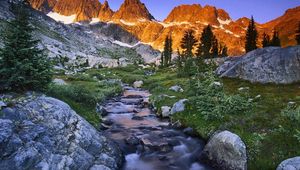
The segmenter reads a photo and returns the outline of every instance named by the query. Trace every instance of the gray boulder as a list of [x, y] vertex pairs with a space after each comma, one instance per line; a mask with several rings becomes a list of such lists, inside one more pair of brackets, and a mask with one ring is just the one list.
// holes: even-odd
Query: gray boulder
[[300, 157], [293, 157], [295, 158], [291, 158], [284, 161], [280, 163], [280, 164], [277, 168], [276, 170], [300, 170]]
[[205, 147], [202, 153], [201, 158], [206, 161], [210, 163], [215, 167], [219, 169], [230, 170], [246, 170], [247, 168], [247, 162], [246, 147], [244, 143], [239, 136], [228, 131], [223, 131], [212, 136], [211, 138]]
[[183, 92], [184, 91], [181, 86], [177, 85], [173, 86], [168, 89], [171, 90], [175, 92]]
[[300, 81], [300, 46], [293, 46], [295, 47], [281, 48], [275, 47], [271, 47], [260, 49], [255, 50], [244, 55], [240, 57], [230, 57], [217, 69], [216, 73], [222, 77], [237, 78], [247, 80], [252, 82], [267, 83], [283, 84], [287, 84]]
[[180, 100], [174, 104], [171, 110], [170, 114], [172, 115], [176, 113], [181, 112], [185, 110], [185, 102], [189, 100], [186, 99], [181, 99], [183, 100]]
[[63, 102], [53, 98], [39, 96], [28, 101], [16, 105], [8, 111], [3, 112], [0, 115], [0, 165], [1, 169], [9, 170], [12, 169], [55, 169], [59, 170], [64, 169], [119, 169], [123, 160], [122, 154], [118, 147], [103, 136], [91, 125], [86, 121], [75, 113], [68, 105]]
[[164, 117], [169, 117], [170, 116], [170, 112], [171, 108], [168, 106], [162, 106], [161, 109], [162, 113], [161, 116]]

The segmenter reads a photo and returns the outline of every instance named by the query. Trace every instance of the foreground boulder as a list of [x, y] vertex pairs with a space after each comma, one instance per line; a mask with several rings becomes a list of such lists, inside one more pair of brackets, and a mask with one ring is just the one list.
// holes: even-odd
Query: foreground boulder
[[281, 163], [280, 164], [277, 168], [276, 170], [299, 170], [300, 168], [300, 157], [293, 157], [295, 158], [291, 158], [286, 160]]
[[239, 136], [228, 131], [225, 131], [218, 133], [211, 137], [211, 138], [205, 147], [201, 156], [201, 159], [210, 163], [215, 167], [219, 169], [228, 170], [246, 170], [247, 168], [247, 162], [246, 147], [245, 145]]
[[287, 84], [300, 81], [300, 46], [293, 46], [295, 47], [281, 48], [275, 47], [271, 47], [260, 49], [255, 50], [244, 55], [240, 57], [232, 57], [227, 59], [216, 71], [221, 77], [238, 78], [246, 80], [253, 82], [283, 84]]
[[123, 156], [117, 146], [112, 143], [98, 132], [95, 128], [82, 118], [75, 113], [68, 105], [63, 102], [53, 98], [38, 96], [24, 99], [24, 102], [17, 103], [13, 108], [5, 108], [0, 115], [0, 167], [7, 170], [14, 169], [55, 169], [59, 170], [64, 169], [102, 169], [119, 169], [123, 160]]

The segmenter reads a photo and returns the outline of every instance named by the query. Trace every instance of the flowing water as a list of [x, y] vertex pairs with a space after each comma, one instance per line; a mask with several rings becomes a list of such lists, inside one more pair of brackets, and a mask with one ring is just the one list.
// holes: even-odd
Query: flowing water
[[159, 119], [152, 111], [149, 106], [149, 99], [150, 93], [144, 90], [132, 88], [128, 86], [124, 86], [124, 91], [122, 96], [111, 100], [103, 107], [107, 114], [104, 119], [103, 124], [107, 129], [104, 133], [109, 138], [118, 143], [125, 156], [126, 161], [122, 170], [202, 170], [210, 169], [209, 167], [199, 162], [199, 156], [205, 144], [202, 140], [188, 136], [182, 131], [170, 126], [168, 121]]

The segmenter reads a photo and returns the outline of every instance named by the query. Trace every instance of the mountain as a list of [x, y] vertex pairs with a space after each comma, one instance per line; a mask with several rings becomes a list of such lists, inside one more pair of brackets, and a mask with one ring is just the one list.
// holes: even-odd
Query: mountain
[[262, 26], [267, 29], [265, 31], [271, 35], [273, 30], [275, 29], [275, 30], [279, 31], [280, 34], [279, 35], [283, 45], [286, 46], [294, 45], [296, 44], [295, 37], [295, 32], [298, 28], [298, 24], [300, 21], [300, 6], [295, 8], [289, 9], [280, 17], [264, 24]]
[[46, 12], [49, 12], [51, 9], [52, 11], [52, 9], [56, 3], [56, 0], [28, 0], [30, 4], [31, 4], [33, 8]]
[[[59, 68], [74, 69], [81, 68], [80, 66], [88, 61], [89, 67], [113, 67], [135, 63], [144, 62], [150, 63], [156, 61], [155, 59], [160, 55], [159, 51], [153, 49], [151, 46], [140, 43], [136, 37], [118, 25], [117, 24], [101, 22], [92, 24], [87, 24], [83, 23], [79, 24], [64, 24], [56, 21], [46, 15], [42, 12], [30, 8], [31, 18], [32, 24], [34, 28], [33, 37], [41, 41], [40, 42], [39, 46], [44, 48], [49, 57], [55, 61], [59, 61], [63, 60], [67, 63], [57, 63]], [[9, 11], [9, 0], [0, 0], [0, 32], [2, 32], [7, 22], [15, 16]], [[0, 37], [0, 48], [3, 44], [1, 35]]]
[[110, 21], [112, 17], [114, 14], [114, 13], [110, 7], [107, 0], [105, 0], [104, 4], [101, 6], [98, 17], [101, 21]]
[[[174, 8], [167, 17], [167, 18], [162, 21], [155, 20], [146, 7], [140, 0], [125, 0], [120, 9], [115, 12], [111, 10], [107, 1], [102, 5], [96, 0], [92, 0], [88, 5], [86, 0], [76, 0], [69, 2], [72, 0], [57, 0], [57, 1], [52, 10], [55, 14], [47, 14], [51, 17], [65, 23], [72, 23], [80, 21], [88, 21], [92, 23], [103, 21], [103, 22], [116, 23], [139, 39], [143, 43], [151, 45], [154, 49], [162, 50], [164, 40], [167, 35], [171, 35], [173, 39], [173, 49], [177, 49], [180, 45], [181, 38], [187, 29], [193, 29], [198, 39], [202, 31], [208, 24], [212, 26], [213, 31], [220, 42], [228, 47], [228, 53], [232, 56], [240, 55], [245, 52], [244, 47], [246, 30], [250, 20], [248, 17], [243, 17], [235, 21], [231, 19], [229, 15], [225, 10], [216, 8], [216, 7], [207, 5], [203, 7], [199, 4], [185, 5], [181, 5]], [[259, 34], [258, 45], [261, 45], [262, 34], [265, 32], [271, 36], [274, 29], [279, 31], [283, 46], [295, 45], [294, 37], [298, 22], [300, 22], [300, 6], [286, 11], [284, 15], [267, 23], [262, 24], [256, 23]], [[31, 4], [36, 9], [41, 10], [41, 5], [35, 5], [38, 4], [50, 4], [50, 1], [54, 1], [56, 0], [30, 0], [36, 2]], [[61, 14], [58, 17], [55, 13]], [[53, 2], [52, 5], [47, 6], [53, 6]]]
[[58, 0], [53, 9], [53, 11], [62, 15], [67, 16], [73, 15], [76, 14], [76, 18], [75, 21], [80, 21], [89, 20], [92, 18], [96, 18], [98, 17], [101, 6], [100, 2], [97, 0]]
[[135, 21], [140, 20], [151, 20], [155, 18], [150, 14], [150, 13], [146, 7], [145, 4], [141, 3], [141, 1], [139, 0], [125, 0], [118, 11], [113, 15], [112, 19], [115, 20]]

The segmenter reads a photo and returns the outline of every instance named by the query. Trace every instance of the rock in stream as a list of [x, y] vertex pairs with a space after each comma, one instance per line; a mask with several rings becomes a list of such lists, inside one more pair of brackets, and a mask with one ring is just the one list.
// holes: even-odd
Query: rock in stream
[[122, 96], [111, 100], [107, 104], [103, 106], [104, 110], [108, 113], [105, 119], [112, 121], [111, 127], [104, 132], [105, 136], [117, 142], [125, 156], [126, 161], [123, 168], [125, 170], [197, 170], [212, 169], [199, 161], [199, 156], [203, 149], [205, 143], [202, 140], [188, 136], [182, 131], [174, 129], [170, 126], [168, 121], [159, 119], [145, 103], [148, 103], [150, 95], [148, 91], [143, 90], [126, 86], [124, 86], [124, 92]]

